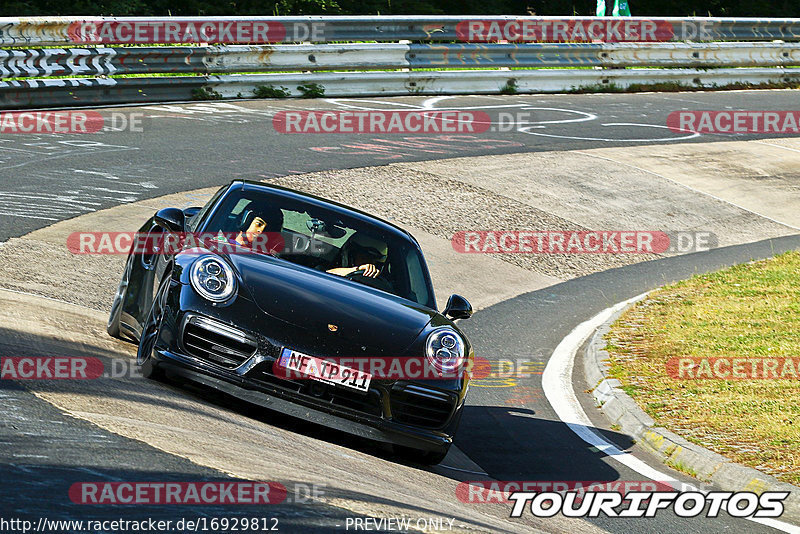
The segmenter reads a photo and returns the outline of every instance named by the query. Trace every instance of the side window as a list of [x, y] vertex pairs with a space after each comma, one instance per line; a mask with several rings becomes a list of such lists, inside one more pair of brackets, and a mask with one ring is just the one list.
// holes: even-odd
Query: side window
[[220, 231], [233, 233], [245, 230], [244, 228], [241, 228], [243, 222], [243, 218], [249, 207], [254, 202], [250, 199], [246, 198], [242, 198], [237, 202], [229, 213], [225, 214], [225, 218], [221, 220], [222, 224]]
[[237, 216], [241, 215], [244, 211], [246, 207], [250, 205], [252, 201], [246, 198], [242, 198], [234, 207], [231, 212], [232, 215], [237, 215]]
[[305, 223], [310, 219], [307, 214], [289, 210], [282, 210], [284, 215], [283, 230], [298, 234], [307, 235], [309, 232]]
[[[311, 233], [307, 224], [311, 219], [308, 213], [300, 213], [295, 211], [283, 210], [284, 220], [283, 227], [284, 231], [309, 237]], [[356, 232], [351, 228], [339, 228], [344, 232], [341, 236], [336, 238], [325, 235], [317, 234], [315, 239], [325, 245], [341, 248], [344, 243]]]
[[409, 288], [412, 294], [408, 295], [408, 298], [424, 305], [429, 305], [433, 299], [429, 293], [428, 288], [419, 256], [416, 252], [412, 250], [406, 256], [406, 264], [409, 281]]
[[212, 206], [215, 205], [224, 192], [228, 190], [228, 184], [219, 189], [199, 212], [189, 219], [186, 224], [188, 230], [193, 232], [197, 228], [198, 224], [205, 216]]

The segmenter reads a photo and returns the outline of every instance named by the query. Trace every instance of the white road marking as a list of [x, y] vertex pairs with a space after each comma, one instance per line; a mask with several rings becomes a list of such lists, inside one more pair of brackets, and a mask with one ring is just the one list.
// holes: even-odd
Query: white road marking
[[83, 467], [78, 467], [77, 470], [87, 473], [100, 478], [118, 482], [124, 482], [125, 480], [121, 478], [113, 476], [107, 473], [103, 473], [89, 468]]
[[573, 110], [560, 108], [540, 107], [525, 107], [524, 110], [556, 111], [560, 112], [577, 114], [583, 116], [572, 119], [564, 119], [544, 121], [528, 121], [527, 124], [532, 125], [555, 124], [561, 124], [583, 122], [594, 120], [598, 118], [598, 116], [594, 114], [577, 110]]
[[794, 152], [800, 152], [800, 150], [794, 148], [788, 147], [785, 146], [767, 142], [763, 141], [754, 141], [755, 143], [769, 146]]
[[[524, 108], [529, 105], [523, 103], [515, 104], [493, 105], [463, 106], [458, 106], [436, 107], [433, 105], [440, 100], [446, 99], [443, 97], [434, 97], [436, 98], [427, 100], [420, 104], [414, 104], [398, 102], [386, 102], [366, 100], [363, 99], [343, 101], [339, 99], [326, 99], [326, 102], [345, 108], [369, 111], [400, 111], [400, 108], [416, 111], [422, 111], [435, 110], [439, 111], [458, 110], [476, 110], [489, 109], [512, 108]], [[398, 107], [373, 107], [354, 105], [351, 102], [360, 102], [396, 106]], [[430, 100], [435, 100], [435, 102], [430, 102]]]
[[63, 202], [67, 204], [85, 204], [91, 206], [100, 206], [100, 202], [92, 202], [83, 200], [79, 200], [73, 197], [58, 194], [48, 195], [41, 195], [25, 193], [0, 192], [0, 197], [10, 197], [26, 199], [39, 199], [43, 200]]
[[115, 180], [119, 180], [119, 177], [109, 173], [105, 172], [87, 170], [77, 169], [73, 169], [73, 173], [96, 175], [108, 179]]
[[392, 109], [391, 107], [376, 108], [352, 105], [352, 102], [361, 102], [371, 104], [396, 106], [401, 107], [415, 109], [421, 109], [421, 105], [399, 102], [386, 102], [364, 99], [349, 99], [346, 101], [339, 99], [325, 99], [326, 102], [339, 106], [347, 108], [365, 110], [384, 110], [388, 111]]
[[[72, 169], [61, 169], [58, 174], [63, 175], [66, 180], [72, 180], [74, 184], [69, 191], [62, 193], [46, 193], [47, 187], [39, 187], [38, 194], [7, 191], [0, 191], [0, 216], [4, 216], [51, 221], [56, 221], [96, 210], [108, 201], [118, 204], [134, 202], [139, 200], [144, 191], [158, 189], [157, 185], [151, 181], [142, 181], [145, 177], [138, 172], [111, 173], [88, 169]], [[53, 175], [33, 173], [33, 177], [45, 180], [54, 179]]]
[[[68, 213], [72, 211], [71, 209], [56, 206], [38, 205], [33, 205], [29, 202], [25, 202], [18, 200], [11, 200], [5, 199], [2, 201], [4, 206], [18, 206], [23, 207], [35, 212], [48, 211], [59, 213]], [[88, 211], [91, 209], [84, 208]]]
[[29, 218], [42, 220], [53, 221], [58, 221], [58, 218], [44, 217], [33, 215], [29, 215], [24, 213], [20, 213], [12, 211], [0, 210], [0, 215], [11, 216], [25, 218]]
[[524, 413], [513, 411], [509, 411], [508, 414], [509, 415], [513, 416], [530, 418], [535, 419], [539, 419], [536, 415], [528, 413]]
[[[527, 131], [529, 127], [519, 128], [519, 132], [535, 135], [554, 138], [577, 140], [612, 142], [658, 142], [684, 140], [699, 137], [699, 133], [695, 132], [687, 136], [674, 137], [635, 139], [613, 139], [607, 138], [585, 137], [549, 134]], [[631, 126], [655, 128], [670, 129], [670, 127], [659, 125], [636, 123], [606, 123], [600, 125], [604, 127], [613, 126]]]
[[[629, 304], [645, 297], [647, 292], [606, 309], [575, 327], [559, 344], [554, 351], [542, 375], [542, 386], [548, 401], [561, 421], [584, 441], [630, 469], [654, 481], [674, 483], [673, 487], [679, 486], [684, 490], [707, 492], [702, 489], [681, 482], [671, 475], [657, 470], [627, 451], [622, 450], [608, 441], [593, 430], [593, 424], [583, 409], [573, 389], [572, 378], [575, 356], [578, 350], [593, 332], [614, 314]], [[792, 534], [800, 534], [800, 527], [777, 520], [748, 518], [748, 520]]]
[[100, 191], [110, 193], [118, 193], [128, 195], [137, 195], [140, 193], [137, 191], [131, 191], [115, 190], [107, 188], [101, 187], [88, 187], [88, 189], [96, 191]]
[[29, 468], [16, 464], [10, 463], [9, 465], [14, 468], [18, 469], [26, 473], [33, 474], [33, 470], [32, 472]]
[[[559, 108], [533, 107], [523, 103], [517, 104], [466, 106], [448, 106], [438, 107], [439, 102], [446, 102], [458, 97], [452, 96], [439, 96], [425, 99], [420, 105], [398, 102], [390, 102], [392, 106], [421, 111], [432, 110], [478, 110], [514, 108], [528, 110], [550, 111], [579, 114], [583, 116], [573, 119], [559, 119], [548, 121], [526, 121], [526, 126], [517, 127], [518, 132], [552, 138], [610, 142], [658, 142], [684, 140], [695, 138], [701, 135], [696, 132], [683, 136], [673, 137], [634, 139], [618, 139], [572, 136], [534, 132], [530, 130], [541, 129], [544, 124], [562, 124], [589, 121], [597, 119], [597, 115], [582, 111]], [[360, 102], [370, 104], [386, 104], [386, 102], [365, 99], [345, 101], [338, 99], [326, 99], [327, 102], [341, 107], [369, 111], [392, 111], [392, 107], [382, 107], [378, 108], [352, 104], [352, 102]], [[670, 129], [668, 126], [638, 123], [604, 123], [602, 127], [623, 126]]]
[[[518, 104], [467, 106], [448, 106], [438, 107], [439, 102], [446, 102], [457, 97], [452, 96], [438, 96], [424, 100], [420, 105], [398, 102], [391, 102], [391, 105], [408, 109], [423, 111], [432, 110], [476, 110], [516, 108], [522, 110], [548, 111], [577, 114], [582, 116], [571, 119], [561, 119], [542, 121], [520, 121], [517, 131], [527, 134], [553, 138], [610, 142], [656, 142], [685, 140], [699, 137], [700, 133], [694, 132], [684, 136], [640, 139], [618, 139], [572, 136], [534, 132], [530, 130], [543, 128], [543, 125], [550, 125], [582, 122], [596, 120], [598, 116], [592, 113], [561, 108], [537, 107], [522, 103]], [[359, 105], [353, 105], [353, 101], [369, 104], [386, 104], [386, 102], [365, 99], [345, 101], [338, 99], [326, 99], [327, 102], [341, 107], [369, 111], [392, 111], [392, 108], [382, 107], [378, 108]], [[639, 123], [604, 123], [602, 127], [625, 126], [666, 129], [670, 130], [669, 126]]]
[[[32, 159], [13, 165], [9, 164], [4, 166], [4, 170], [6, 171], [24, 166], [30, 164], [33, 160], [37, 163], [41, 163], [69, 156], [80, 155], [80, 150], [66, 150], [64, 153], [42, 158]], [[137, 147], [129, 147], [114, 145], [103, 145], [104, 147], [113, 147], [108, 150], [102, 150], [103, 153], [115, 152], [127, 150], [141, 150]], [[100, 152], [100, 149], [95, 147], [88, 147], [87, 153]], [[57, 143], [68, 144], [64, 140]], [[82, 147], [78, 146], [77, 148], [79, 149]], [[26, 153], [29, 151], [21, 151]], [[4, 150], [8, 149], [6, 146]]]

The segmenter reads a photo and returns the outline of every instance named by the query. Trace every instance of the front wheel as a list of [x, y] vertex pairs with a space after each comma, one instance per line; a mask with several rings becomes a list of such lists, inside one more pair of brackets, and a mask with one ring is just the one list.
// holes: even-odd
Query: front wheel
[[143, 327], [137, 352], [137, 364], [140, 366], [142, 374], [145, 378], [160, 378], [163, 374], [154, 361], [152, 356], [160, 331], [161, 324], [163, 320], [165, 310], [167, 295], [171, 279], [167, 277], [159, 288], [150, 311]]
[[131, 260], [129, 259], [126, 264], [118, 289], [113, 302], [107, 325], [107, 332], [110, 336], [121, 339], [123, 338], [120, 329], [120, 319], [124, 301], [126, 297], [130, 276], [131, 268]]

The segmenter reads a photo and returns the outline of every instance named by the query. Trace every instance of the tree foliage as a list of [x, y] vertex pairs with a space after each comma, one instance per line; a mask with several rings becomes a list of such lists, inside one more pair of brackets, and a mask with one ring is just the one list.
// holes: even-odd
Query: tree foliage
[[[186, 0], [179, 2], [166, 0], [0, 0], [0, 16], [83, 15], [129, 16], [292, 15], [366, 15], [373, 14], [392, 15], [414, 14], [491, 15], [499, 14], [518, 15], [594, 15], [597, 0], [216, 0]], [[800, 2], [796, 0], [710, 0], [700, 3], [688, 0], [630, 0], [631, 9], [634, 16], [705, 16], [728, 17], [800, 17]]]

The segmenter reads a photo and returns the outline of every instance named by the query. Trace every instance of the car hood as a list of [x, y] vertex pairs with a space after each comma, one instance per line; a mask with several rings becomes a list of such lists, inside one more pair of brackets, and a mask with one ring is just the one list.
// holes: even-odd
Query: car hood
[[[250, 297], [265, 314], [291, 325], [290, 331], [307, 336], [307, 341], [315, 340], [314, 345], [320, 344], [339, 348], [333, 352], [340, 353], [343, 348], [373, 355], [399, 356], [410, 347], [437, 312], [421, 305], [364, 285], [267, 256], [245, 255], [233, 255], [228, 257], [236, 269]], [[297, 347], [305, 346], [306, 342], [300, 342]]]

